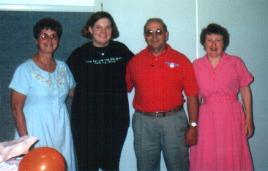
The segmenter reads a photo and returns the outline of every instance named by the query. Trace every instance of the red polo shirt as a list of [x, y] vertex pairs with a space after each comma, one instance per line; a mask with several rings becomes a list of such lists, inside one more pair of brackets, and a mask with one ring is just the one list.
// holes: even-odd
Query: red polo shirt
[[192, 64], [187, 57], [171, 48], [168, 44], [165, 51], [160, 56], [155, 56], [149, 52], [148, 48], [144, 49], [130, 60], [127, 66], [126, 77], [127, 88], [129, 92], [135, 87], [135, 92], [133, 104], [134, 108], [138, 110], [146, 112], [167, 111], [175, 108], [184, 104], [184, 100], [182, 92], [184, 91], [187, 96], [197, 96], [198, 89], [194, 73]]

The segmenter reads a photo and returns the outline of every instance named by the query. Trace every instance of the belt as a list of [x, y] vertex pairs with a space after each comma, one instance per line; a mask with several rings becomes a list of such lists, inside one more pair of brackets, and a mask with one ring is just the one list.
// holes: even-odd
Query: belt
[[212, 97], [207, 97], [203, 98], [203, 103], [227, 103], [234, 102], [238, 101], [238, 100], [236, 96], [214, 96]]
[[176, 112], [180, 111], [183, 107], [184, 106], [179, 106], [175, 108], [167, 111], [163, 111], [151, 112], [146, 112], [138, 110], [135, 111], [137, 112], [147, 116], [156, 117], [164, 117], [176, 114]]

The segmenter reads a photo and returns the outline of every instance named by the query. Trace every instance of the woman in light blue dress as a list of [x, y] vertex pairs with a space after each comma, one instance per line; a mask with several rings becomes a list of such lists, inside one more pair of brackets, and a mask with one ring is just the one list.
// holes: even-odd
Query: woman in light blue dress
[[73, 143], [69, 119], [69, 116], [65, 102], [68, 95], [73, 96], [75, 84], [73, 77], [68, 67], [64, 62], [54, 59], [53, 55], [59, 45], [59, 41], [62, 33], [62, 28], [59, 22], [50, 18], [45, 18], [38, 21], [35, 25], [33, 31], [38, 51], [32, 58], [27, 60], [19, 66], [16, 70], [9, 87], [11, 90], [11, 106], [16, 126], [16, 139], [20, 136], [29, 135], [37, 137], [39, 140], [35, 145], [35, 147], [42, 147], [46, 146], [55, 148], [64, 156], [67, 164], [68, 171], [75, 171], [75, 161]]

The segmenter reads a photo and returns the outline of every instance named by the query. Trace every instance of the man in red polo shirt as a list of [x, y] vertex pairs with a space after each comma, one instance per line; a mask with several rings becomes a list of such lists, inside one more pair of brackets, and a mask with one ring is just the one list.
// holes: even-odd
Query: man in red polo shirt
[[[197, 134], [198, 104], [197, 96], [198, 90], [192, 65], [186, 56], [173, 49], [167, 44], [168, 36], [168, 32], [166, 24], [160, 18], [152, 18], [146, 21], [144, 28], [144, 36], [148, 46], [129, 61], [127, 67], [126, 76], [127, 88], [130, 93], [134, 87], [135, 91], [133, 104], [135, 111], [132, 121], [134, 136], [134, 147], [137, 160], [138, 171], [158, 171], [160, 167], [161, 152], [163, 152], [165, 163], [168, 171], [189, 170], [189, 163], [188, 146], [193, 145], [197, 143]], [[189, 123], [183, 107], [184, 100], [183, 91], [186, 96], [187, 107], [188, 111]]]

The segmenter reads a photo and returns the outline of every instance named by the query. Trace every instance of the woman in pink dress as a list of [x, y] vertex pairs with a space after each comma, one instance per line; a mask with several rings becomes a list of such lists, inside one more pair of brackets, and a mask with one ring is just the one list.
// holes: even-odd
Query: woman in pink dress
[[254, 79], [247, 69], [241, 58], [224, 53], [229, 43], [229, 33], [225, 28], [217, 24], [210, 24], [201, 31], [200, 41], [206, 51], [206, 55], [194, 61], [194, 67], [197, 81], [199, 85], [200, 107], [198, 129], [199, 132], [197, 145], [191, 147], [190, 160], [190, 171], [253, 171], [253, 165], [248, 143], [248, 138], [252, 136], [254, 129], [252, 115], [252, 99], [251, 90], [249, 85]]

